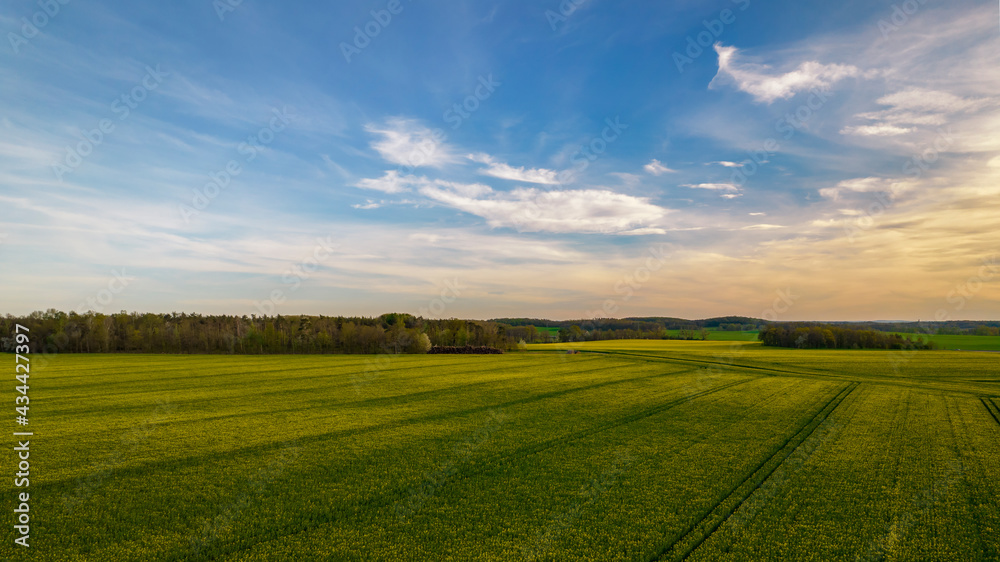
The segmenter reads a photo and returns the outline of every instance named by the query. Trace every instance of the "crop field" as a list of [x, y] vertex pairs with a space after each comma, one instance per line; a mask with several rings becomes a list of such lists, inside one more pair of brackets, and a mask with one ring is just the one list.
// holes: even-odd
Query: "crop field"
[[[918, 336], [922, 339], [928, 339], [936, 343], [940, 349], [953, 350], [980, 351], [1000, 351], [1000, 336], [955, 335], [931, 335], [929, 336]], [[913, 334], [907, 334], [913, 337]]]
[[[758, 335], [758, 331], [726, 331], [711, 328], [707, 330], [707, 337], [708, 341], [746, 341], [750, 342], [757, 341]], [[680, 337], [682, 330], [666, 330], [671, 337]], [[699, 337], [698, 330], [694, 332]]]
[[[165, 560], [271, 561], [276, 560], [1000, 560], [1000, 362], [994, 353], [767, 349], [753, 342], [618, 341], [528, 346], [530, 351], [503, 355], [297, 356], [63, 355], [33, 367], [31, 379], [31, 473], [32, 547], [14, 552], [12, 527], [6, 524], [0, 559], [80, 561]], [[7, 479], [2, 506], [11, 515], [16, 490]], [[9, 454], [5, 470], [16, 471]]]

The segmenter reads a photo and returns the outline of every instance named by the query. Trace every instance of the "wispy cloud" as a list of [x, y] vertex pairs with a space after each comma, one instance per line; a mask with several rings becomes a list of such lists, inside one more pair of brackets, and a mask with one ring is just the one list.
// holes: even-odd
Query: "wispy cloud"
[[531, 170], [524, 167], [514, 167], [502, 162], [497, 161], [489, 155], [482, 153], [468, 155], [469, 159], [475, 162], [487, 165], [487, 167], [479, 170], [479, 173], [497, 178], [529, 183], [549, 185], [556, 185], [560, 183], [557, 172], [552, 170], [536, 168]]
[[377, 151], [386, 162], [411, 167], [439, 167], [459, 161], [452, 148], [447, 144], [441, 131], [431, 129], [412, 119], [392, 118], [382, 125], [369, 124], [365, 126], [365, 130], [381, 137], [371, 143], [371, 147]]
[[823, 188], [819, 190], [820, 195], [825, 198], [836, 201], [840, 199], [845, 193], [862, 193], [885, 192], [892, 195], [896, 195], [908, 190], [912, 186], [908, 183], [900, 180], [877, 177], [864, 177], [851, 179], [842, 181], [833, 187]]
[[956, 114], [975, 111], [991, 104], [991, 100], [980, 98], [966, 98], [946, 91], [932, 90], [916, 87], [910, 87], [877, 99], [877, 104], [889, 107], [883, 110], [860, 113], [857, 118], [873, 122], [867, 125], [847, 126], [841, 129], [841, 134], [864, 136], [894, 136], [914, 132], [916, 126], [940, 126], [952, 120]]
[[886, 124], [879, 124], [877, 125], [848, 126], [841, 129], [841, 134], [849, 135], [870, 136], [895, 136], [905, 134], [913, 131], [915, 129]]
[[670, 173], [675, 171], [662, 164], [659, 160], [654, 159], [644, 166], [644, 170], [648, 173], [655, 176], [659, 176], [665, 173]]
[[425, 196], [447, 206], [484, 218], [491, 227], [506, 227], [529, 232], [628, 234], [639, 230], [648, 234], [666, 232], [658, 226], [669, 210], [654, 205], [646, 199], [604, 190], [581, 190], [545, 191], [534, 188], [522, 188], [507, 192], [496, 192], [489, 188], [477, 184], [472, 186], [454, 183], [436, 181], [425, 184], [419, 191]]
[[756, 101], [769, 104], [779, 99], [789, 98], [800, 92], [815, 88], [828, 89], [832, 84], [845, 78], [858, 76], [863, 73], [855, 66], [838, 64], [824, 64], [814, 61], [801, 62], [796, 69], [783, 73], [775, 72], [770, 66], [742, 61], [740, 51], [735, 47], [727, 46], [717, 43], [714, 48], [718, 55], [719, 71], [712, 81], [710, 87], [723, 82], [731, 82], [740, 90], [752, 95]]
[[696, 189], [700, 189], [725, 192], [719, 196], [728, 199], [736, 198], [742, 196], [742, 191], [740, 187], [731, 183], [701, 183], [699, 184], [684, 184], [681, 186]]
[[412, 183], [412, 176], [403, 176], [396, 170], [386, 171], [382, 178], [365, 178], [353, 185], [360, 188], [380, 191], [391, 194], [409, 191]]
[[767, 224], [757, 224], [753, 225], [742, 227], [742, 230], [768, 230], [781, 229], [786, 227], [781, 225]]

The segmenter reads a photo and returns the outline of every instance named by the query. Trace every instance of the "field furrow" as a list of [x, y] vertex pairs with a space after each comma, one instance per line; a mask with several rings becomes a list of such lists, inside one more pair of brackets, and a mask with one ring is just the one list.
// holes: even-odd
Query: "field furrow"
[[[907, 357], [878, 352], [775, 350], [744, 342], [611, 341], [572, 345], [589, 353], [529, 352], [490, 356], [53, 356], [32, 375], [32, 491], [33, 535], [41, 546], [29, 559], [71, 561], [472, 560], [731, 560], [987, 560], [1000, 558], [1000, 413], [994, 393], [1000, 374], [994, 355], [928, 351]], [[4, 503], [9, 511], [15, 490], [8, 481]], [[8, 546], [0, 545], [0, 559], [10, 558]]]
[[846, 385], [793, 435], [787, 438], [772, 455], [764, 459], [733, 488], [713, 506], [681, 533], [661, 547], [654, 560], [684, 560], [718, 529], [781, 465], [784, 461], [802, 445], [843, 401], [857, 388], [858, 383]]

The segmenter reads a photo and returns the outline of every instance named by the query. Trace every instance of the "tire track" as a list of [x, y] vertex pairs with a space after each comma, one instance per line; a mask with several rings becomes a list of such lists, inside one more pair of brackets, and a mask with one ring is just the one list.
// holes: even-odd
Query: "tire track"
[[811, 371], [801, 370], [794, 371], [775, 368], [724, 362], [720, 361], [712, 361], [681, 357], [674, 357], [659, 355], [652, 355], [626, 352], [604, 351], [592, 351], [580, 350], [584, 353], [591, 353], [625, 357], [637, 357], [646, 360], [651, 360], [670, 363], [717, 366], [732, 368], [745, 369], [755, 371], [762, 371], [768, 373], [779, 373], [785, 375], [793, 375], [799, 377], [808, 375], [815, 376], [829, 376], [835, 373], [812, 370]]
[[[558, 389], [498, 403], [486, 404], [463, 409], [422, 415], [355, 428], [334, 430], [301, 437], [296, 440], [302, 445], [320, 443], [341, 438], [357, 436], [384, 430], [391, 430], [487, 412], [493, 410], [519, 406], [620, 384], [688, 374], [698, 369], [690, 369], [685, 371], [674, 371], [644, 375], [623, 379], [613, 379], [587, 385]], [[112, 471], [115, 477], [139, 476], [161, 470], [179, 469], [234, 456], [252, 456], [268, 453], [284, 441], [254, 444], [238, 448], [164, 460], [144, 462], [119, 468]], [[82, 477], [73, 476], [45, 482], [39, 487], [55, 489], [74, 484]], [[716, 387], [699, 394], [694, 394], [683, 399], [692, 399], [709, 392], [724, 389]], [[200, 423], [201, 419], [184, 420], [175, 423]], [[605, 370], [601, 368], [572, 372], [579, 373]], [[164, 422], [156, 425], [169, 425], [176, 422]], [[301, 411], [300, 407], [289, 411]]]
[[[608, 423], [516, 449], [505, 455], [501, 455], [497, 463], [491, 466], [480, 464], [478, 469], [470, 470], [464, 467], [448, 478], [452, 482], [458, 482], [490, 471], [494, 471], [504, 465], [508, 466], [520, 459], [593, 435], [655, 415], [692, 400], [750, 382], [757, 379], [748, 379], [729, 383], [669, 401], [657, 406], [618, 419]], [[229, 547], [214, 552], [213, 557], [244, 551], [269, 542], [280, 540], [330, 524], [361, 511], [385, 508], [405, 498], [414, 486], [410, 484], [379, 495], [357, 502], [338, 511], [312, 514], [308, 519], [297, 525], [290, 525], [273, 536], [262, 540], [253, 540], [258, 537], [249, 537], [243, 541], [230, 543]], [[171, 556], [167, 560], [185, 560], [188, 553], [179, 552]]]
[[[816, 430], [828, 417], [861, 383], [850, 383], [833, 397], [803, 426], [791, 436], [771, 455], [759, 464], [721, 499], [704, 512], [702, 516], [660, 549], [650, 560], [656, 561], [667, 560], [685, 560], [736, 512], [739, 508]], [[721, 509], [721, 517], [699, 537], [697, 530]], [[679, 550], [683, 544], [694, 539], [693, 544], [679, 553], [670, 556], [671, 552]], [[734, 499], [736, 503], [727, 509], [723, 506]], [[744, 486], [756, 482], [752, 487]], [[777, 460], [772, 466], [772, 461]]]
[[[997, 414], [994, 410], [998, 409], [994, 400], [992, 398], [988, 403], [985, 397], [980, 397], [980, 399], [986, 409], [996, 422], [1000, 426], [1000, 419]], [[992, 402], [993, 408], [989, 407]]]

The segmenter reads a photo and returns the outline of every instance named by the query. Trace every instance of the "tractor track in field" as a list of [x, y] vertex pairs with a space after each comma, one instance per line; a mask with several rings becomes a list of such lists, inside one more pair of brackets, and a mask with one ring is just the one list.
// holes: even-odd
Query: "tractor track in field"
[[[670, 400], [662, 404], [617, 419], [610, 422], [530, 445], [518, 448], [505, 455], [501, 456], [497, 465], [509, 465], [514, 461], [565, 444], [655, 415], [698, 398], [756, 380], [748, 379], [724, 384], [706, 390]], [[319, 518], [313, 517], [305, 525], [296, 525], [286, 529], [286, 532], [261, 540], [246, 540], [236, 544], [231, 544], [231, 548], [213, 549], [213, 556], [243, 551], [272, 541], [279, 540], [316, 529], [344, 518], [352, 516], [361, 511], [388, 507], [407, 498], [407, 494], [415, 489], [418, 483], [398, 488], [390, 492], [354, 503], [350, 509], [330, 514], [316, 514], [327, 517]], [[452, 482], [457, 482], [498, 468], [496, 467], [483, 467], [475, 470], [459, 469], [448, 479]], [[179, 552], [171, 556], [168, 560], [189, 560], [190, 552]], [[195, 552], [195, 560], [200, 559]], [[683, 373], [696, 370], [692, 369]]]
[[[588, 385], [555, 390], [503, 402], [397, 420], [363, 427], [330, 431], [298, 438], [297, 442], [302, 445], [321, 442], [331, 439], [361, 435], [381, 430], [395, 429], [430, 422], [506, 408], [615, 385], [692, 373], [698, 369], [690, 369], [683, 371], [676, 371], [639, 376], [626, 379], [610, 380]], [[240, 448], [240, 449], [139, 464], [111, 471], [116, 477], [121, 476], [148, 474], [150, 470], [189, 467], [224, 456], [265, 454], [279, 446], [281, 442], [269, 442]], [[41, 486], [55, 488], [77, 482], [80, 478], [72, 477], [47, 482]], [[239, 416], [226, 415], [192, 420], [183, 420], [174, 423], [200, 423], [204, 420], [222, 419]], [[301, 408], [277, 410], [279, 412], [299, 412]], [[601, 368], [573, 372], [578, 373], [605, 370]]]
[[[956, 389], [952, 387], [943, 387], [933, 381], [903, 383], [898, 378], [862, 375], [861, 377], [842, 372], [816, 369], [794, 371], [769, 367], [748, 365], [718, 361], [712, 361], [664, 356], [612, 351], [594, 351], [580, 350], [581, 353], [588, 353], [624, 357], [634, 357], [639, 360], [681, 365], [701, 365], [707, 368], [744, 369], [750, 372], [758, 372], [762, 375], [768, 376], [789, 377], [803, 379], [812, 379], [835, 380], [850, 383], [859, 383], [889, 385], [904, 388], [923, 390], [932, 390], [952, 394], [978, 397], [978, 393], [973, 391]], [[1000, 385], [1000, 381], [990, 381], [985, 381]], [[979, 379], [975, 382], [985, 382]]]
[[513, 459], [538, 453], [562, 444], [571, 442], [652, 416], [697, 398], [727, 389], [731, 387], [750, 382], [752, 379], [728, 383], [697, 393], [675, 399], [660, 405], [649, 408], [638, 413], [622, 417], [612, 422], [572, 433], [562, 437], [556, 438], [516, 450], [509, 457]]
[[[1000, 426], [1000, 417], [998, 417], [997, 411], [1000, 411], [994, 399], [990, 398], [989, 402], [985, 397], [980, 397], [980, 399], [986, 409], [996, 422]], [[992, 408], [989, 406], [992, 404]]]
[[[650, 561], [675, 560], [685, 560], [726, 522], [744, 503], [804, 442], [808, 440], [823, 423], [861, 383], [854, 382], [847, 385], [834, 396], [807, 422], [793, 434], [773, 453], [761, 462], [733, 488], [713, 505], [697, 520], [659, 549], [658, 553], [652, 557]], [[715, 512], [731, 499], [737, 500], [733, 506], [720, 512], [721, 517], [699, 537], [697, 531], [701, 525], [709, 520]], [[688, 548], [667, 558], [667, 555], [695, 537], [698, 537]], [[741, 493], [740, 491], [747, 483], [757, 480], [756, 484]], [[769, 469], [768, 466], [774, 459], [779, 459]], [[794, 441], [794, 446], [789, 447]]]
[[652, 355], [626, 352], [606, 351], [591, 351], [581, 350], [581, 353], [590, 353], [626, 357], [636, 357], [645, 360], [651, 360], [675, 364], [687, 364], [711, 366], [718, 366], [728, 368], [745, 369], [755, 371], [762, 371], [766, 373], [779, 373], [783, 375], [791, 375], [799, 377], [806, 376], [821, 376], [826, 377], [838, 373], [834, 372], [810, 371], [794, 371], [781, 369], [724, 362], [672, 357], [659, 355]]

